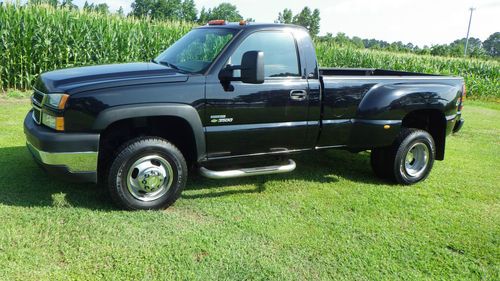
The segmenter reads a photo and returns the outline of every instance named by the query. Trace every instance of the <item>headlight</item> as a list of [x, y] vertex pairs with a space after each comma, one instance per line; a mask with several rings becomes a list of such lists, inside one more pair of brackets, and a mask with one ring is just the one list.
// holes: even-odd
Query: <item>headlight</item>
[[56, 125], [56, 117], [46, 113], [44, 113], [43, 116], [42, 123], [47, 126], [51, 128], [55, 129]]
[[66, 102], [69, 96], [66, 94], [48, 94], [46, 97], [46, 104], [58, 109], [64, 109]]
[[47, 126], [58, 131], [64, 131], [64, 118], [62, 117], [57, 117], [47, 113], [48, 112], [44, 112], [42, 118], [42, 123]]
[[[46, 105], [50, 108], [54, 108], [56, 109], [63, 110], [64, 109], [69, 96], [70, 95], [64, 94], [60, 94], [56, 93], [54, 94], [47, 94], [44, 99], [43, 104], [45, 107]], [[58, 117], [51, 114], [51, 113], [44, 110], [42, 113], [42, 124], [47, 126], [58, 131], [64, 131], [64, 117]]]

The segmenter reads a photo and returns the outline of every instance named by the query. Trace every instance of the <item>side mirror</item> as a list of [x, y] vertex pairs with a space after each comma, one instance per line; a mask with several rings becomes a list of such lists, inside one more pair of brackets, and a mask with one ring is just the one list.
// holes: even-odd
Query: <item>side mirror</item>
[[241, 70], [241, 81], [244, 83], [256, 84], [260, 84], [264, 83], [264, 53], [260, 51], [249, 51], [244, 53], [242, 57]]
[[[264, 53], [260, 51], [249, 51], [244, 53], [242, 57], [241, 65], [237, 65], [233, 66], [229, 65], [222, 69], [219, 74], [219, 78], [223, 84], [228, 84], [232, 81], [242, 81], [243, 83], [256, 84], [260, 84], [264, 83]], [[241, 77], [234, 77], [233, 74], [234, 70], [240, 70], [241, 74]]]

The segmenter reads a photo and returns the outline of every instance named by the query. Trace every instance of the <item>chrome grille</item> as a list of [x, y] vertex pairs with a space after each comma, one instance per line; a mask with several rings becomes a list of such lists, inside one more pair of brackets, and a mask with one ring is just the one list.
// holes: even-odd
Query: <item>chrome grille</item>
[[42, 105], [43, 99], [45, 95], [41, 92], [35, 89], [32, 97], [33, 102], [40, 106]]
[[37, 124], [41, 124], [42, 120], [42, 107], [44, 102], [45, 96], [46, 95], [34, 88], [34, 92], [31, 98], [33, 108], [33, 112], [32, 115], [33, 119]]
[[40, 124], [41, 122], [41, 110], [34, 108], [33, 109], [32, 116], [34, 120], [37, 124]]

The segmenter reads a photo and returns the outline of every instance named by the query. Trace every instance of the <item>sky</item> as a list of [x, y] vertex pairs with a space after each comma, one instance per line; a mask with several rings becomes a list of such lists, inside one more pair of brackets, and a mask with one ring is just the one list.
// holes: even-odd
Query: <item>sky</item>
[[[329, 32], [335, 34], [342, 32], [351, 37], [372, 38], [392, 42], [397, 41], [410, 42], [420, 46], [449, 43], [455, 40], [466, 36], [470, 12], [469, 7], [475, 7], [472, 20], [471, 35], [484, 41], [489, 35], [500, 30], [500, 0], [309, 0], [305, 1], [291, 0], [286, 1], [272, 0], [225, 0], [195, 0], [198, 10], [204, 7], [211, 8], [223, 2], [229, 2], [237, 6], [241, 15], [247, 18], [253, 18], [258, 22], [273, 22], [284, 8], [292, 9], [294, 14], [298, 13], [305, 5], [313, 9], [319, 8], [321, 17], [321, 27], [320, 36]], [[133, 1], [123, 0], [87, 0], [96, 3], [107, 3], [113, 11], [122, 6], [127, 13], [131, 10], [130, 6]], [[77, 5], [82, 6], [85, 0], [74, 0]]]

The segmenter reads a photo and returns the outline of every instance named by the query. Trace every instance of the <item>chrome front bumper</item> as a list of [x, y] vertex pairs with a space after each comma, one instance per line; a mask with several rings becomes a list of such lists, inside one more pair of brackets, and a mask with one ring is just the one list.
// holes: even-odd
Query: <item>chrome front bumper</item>
[[26, 143], [28, 148], [31, 153], [40, 163], [45, 165], [60, 166], [65, 166], [70, 173], [77, 173], [94, 172], [97, 170], [98, 158], [98, 152], [50, 152], [42, 151], [37, 148], [28, 141]]
[[99, 134], [87, 133], [64, 133], [55, 131], [38, 124], [33, 120], [31, 110], [27, 115], [24, 121], [24, 132], [26, 136], [26, 144], [35, 161], [45, 170], [49, 173], [54, 175], [58, 178], [63, 178], [71, 181], [86, 182], [97, 182], [98, 157], [99, 145]]

